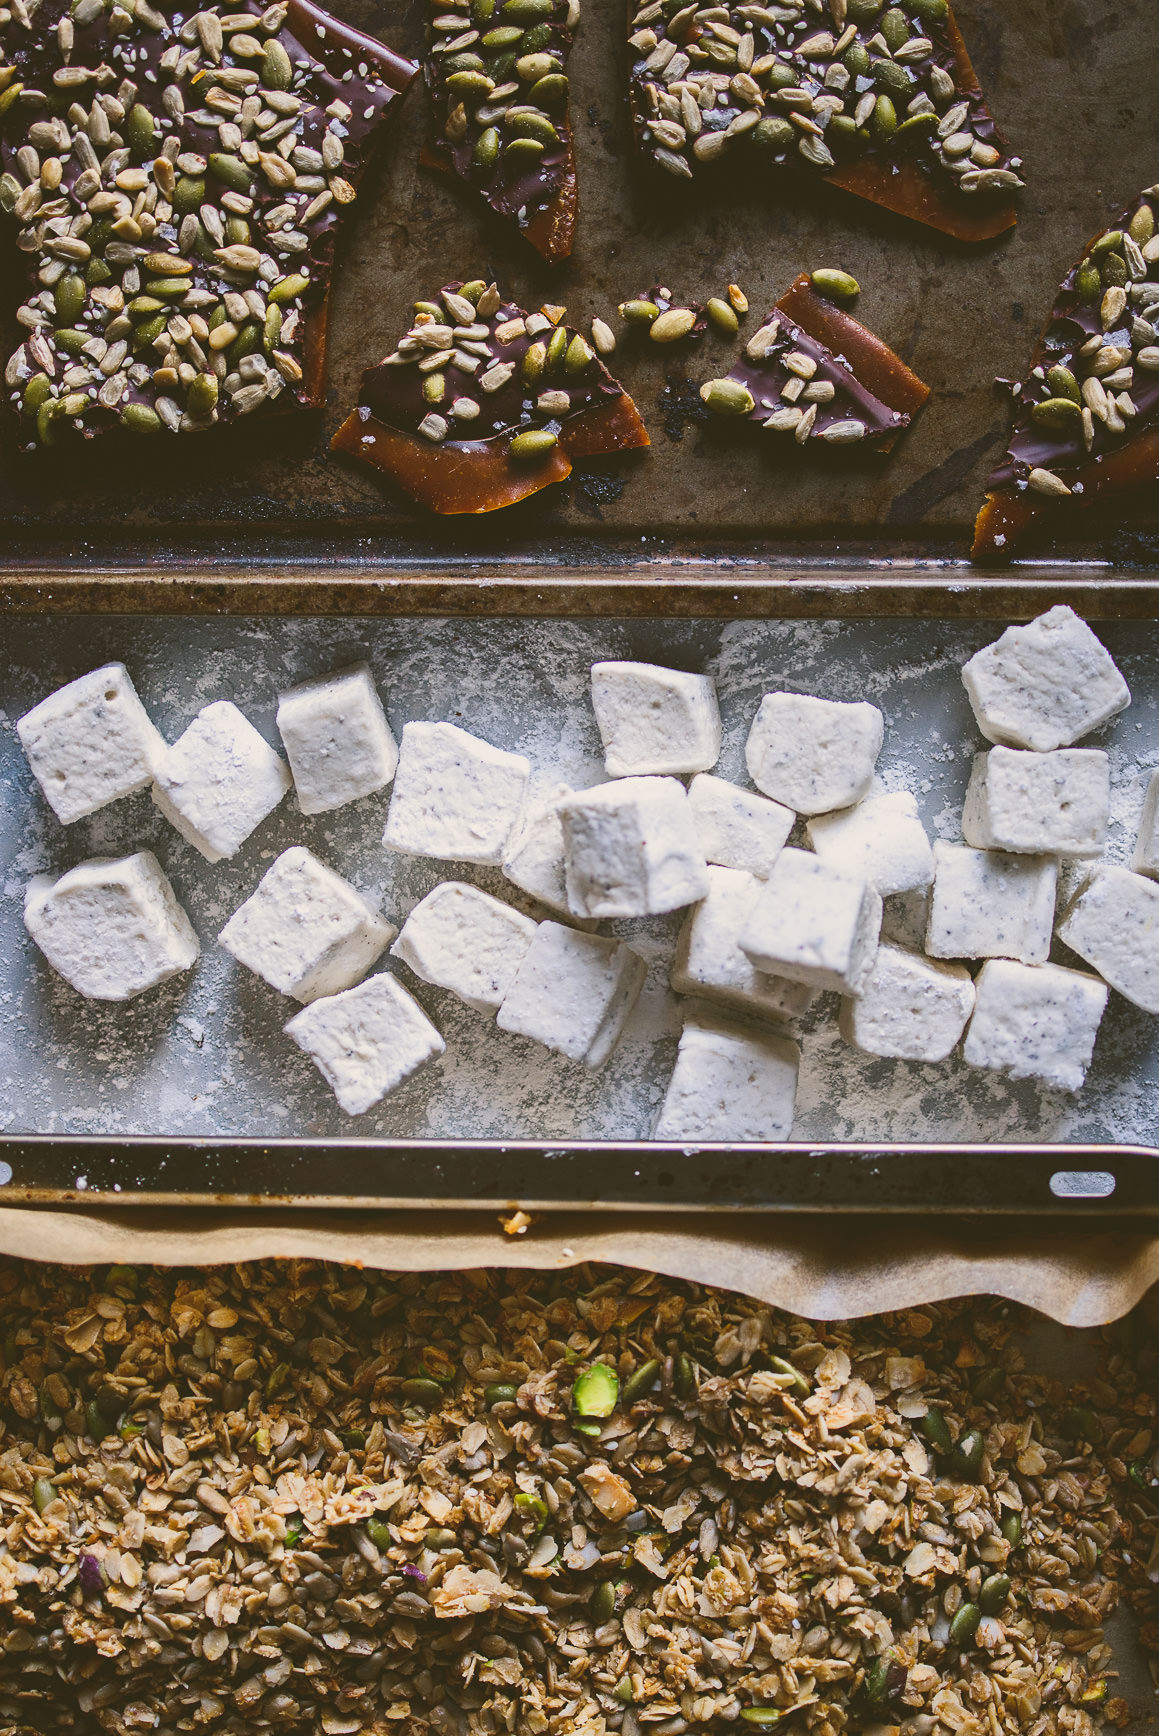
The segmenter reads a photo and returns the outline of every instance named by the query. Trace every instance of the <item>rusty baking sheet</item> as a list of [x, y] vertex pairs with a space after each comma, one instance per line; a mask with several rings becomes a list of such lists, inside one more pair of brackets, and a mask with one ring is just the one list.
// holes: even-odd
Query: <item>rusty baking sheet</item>
[[[1154, 146], [1154, 72], [1159, 13], [1151, 0], [1092, 7], [1075, 0], [962, 0], [955, 10], [998, 121], [1027, 163], [1019, 227], [997, 243], [965, 247], [823, 185], [757, 186], [739, 157], [733, 180], [690, 189], [644, 172], [630, 143], [622, 0], [588, 0], [571, 65], [582, 207], [574, 256], [553, 270], [466, 190], [416, 163], [426, 124], [424, 91], [414, 87], [367, 182], [335, 277], [326, 411], [216, 434], [127, 444], [113, 439], [25, 459], [8, 442], [0, 454], [0, 539], [8, 568], [0, 603], [50, 607], [133, 606], [235, 607], [239, 588], [251, 609], [295, 606], [279, 576], [293, 569], [314, 606], [350, 607], [351, 588], [390, 599], [399, 576], [422, 589], [522, 567], [531, 591], [535, 572], [564, 565], [651, 588], [674, 558], [689, 590], [736, 560], [768, 570], [771, 584], [837, 561], [853, 585], [859, 563], [961, 561], [987, 472], [1003, 446], [1008, 411], [993, 378], [1018, 376], [1077, 246], [1159, 172]], [[355, 399], [361, 369], [392, 347], [415, 298], [456, 277], [488, 273], [523, 302], [563, 301], [577, 324], [659, 281], [697, 300], [739, 281], [758, 319], [801, 269], [839, 262], [864, 286], [857, 312], [933, 387], [932, 400], [892, 456], [808, 451], [704, 420], [695, 384], [723, 370], [732, 351], [718, 336], [670, 349], [635, 340], [621, 345], [614, 362], [652, 429], [653, 449], [600, 463], [523, 505], [483, 520], [434, 523], [372, 474], [327, 454], [327, 440]], [[1154, 489], [1120, 521], [1103, 518], [1036, 552], [1057, 560], [1101, 559], [1126, 578], [1159, 567], [1159, 503]], [[336, 0], [336, 11], [410, 55], [422, 49], [422, 7]], [[921, 566], [917, 584], [972, 583], [969, 572]], [[190, 565], [215, 567], [217, 592]]]

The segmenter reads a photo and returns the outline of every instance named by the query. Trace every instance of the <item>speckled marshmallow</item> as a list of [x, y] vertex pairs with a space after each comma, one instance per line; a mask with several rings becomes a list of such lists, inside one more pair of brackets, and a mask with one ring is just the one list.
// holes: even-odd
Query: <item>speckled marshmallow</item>
[[926, 938], [926, 951], [935, 958], [956, 959], [1005, 957], [1029, 964], [1043, 963], [1049, 957], [1057, 880], [1057, 862], [1054, 858], [985, 851], [939, 841], [934, 844], [935, 872]]
[[1008, 627], [998, 640], [976, 653], [963, 667], [962, 678], [981, 733], [992, 742], [1044, 752], [1070, 745], [1099, 726], [1130, 704], [1130, 691], [1112, 658], [1088, 626], [1069, 607], [1059, 604], [1027, 625]]
[[636, 662], [608, 661], [594, 664], [591, 670], [592, 703], [604, 748], [605, 767], [610, 777], [698, 772], [714, 766], [720, 754], [721, 723], [714, 683], [710, 677]]
[[499, 865], [521, 823], [531, 763], [522, 755], [501, 750], [449, 723], [414, 722], [405, 724], [383, 842], [386, 847], [404, 854]]
[[669, 985], [675, 993], [698, 996], [754, 1015], [772, 1018], [792, 1017], [804, 1011], [814, 998], [814, 990], [807, 985], [760, 971], [737, 942], [764, 882], [743, 871], [710, 864], [708, 869], [709, 889], [707, 896], [690, 911], [680, 935]]
[[416, 1000], [389, 973], [382, 973], [348, 990], [316, 1000], [289, 1021], [283, 1029], [314, 1062], [333, 1091], [341, 1108], [350, 1116], [366, 1113], [418, 1069], [445, 1052], [445, 1043]]
[[1159, 885], [1126, 868], [1106, 863], [1093, 867], [1078, 884], [1058, 926], [1059, 937], [1127, 999], [1149, 1013], [1159, 1013]]
[[791, 809], [706, 772], [693, 778], [688, 793], [699, 843], [709, 863], [744, 871], [765, 879], [794, 827], [795, 815]]
[[997, 1071], [1015, 1079], [1034, 1078], [1061, 1090], [1076, 1092], [1083, 1085], [1108, 995], [1107, 986], [1092, 975], [1051, 964], [1032, 966], [1005, 959], [988, 961], [977, 978], [975, 1008], [964, 1042], [963, 1056], [970, 1065]]
[[492, 1014], [498, 1009], [536, 932], [537, 922], [470, 884], [446, 882], [436, 887], [411, 911], [390, 951], [427, 983], [447, 989], [479, 1011]]
[[282, 993], [307, 1003], [353, 986], [365, 975], [397, 932], [395, 926], [377, 914], [357, 890], [301, 846], [293, 846], [277, 858], [250, 897], [235, 912], [219, 935], [220, 944], [237, 960]]
[[967, 843], [979, 848], [1080, 858], [1099, 856], [1105, 844], [1110, 794], [1109, 759], [1100, 749], [1066, 749], [1037, 753], [997, 746], [975, 756], [963, 811], [962, 832]]
[[1152, 774], [1147, 789], [1131, 865], [1138, 872], [1159, 880], [1159, 770]]
[[973, 1008], [975, 993], [971, 976], [962, 965], [929, 961], [896, 946], [881, 944], [859, 998], [842, 1000], [839, 1022], [841, 1033], [848, 1043], [870, 1055], [937, 1063], [947, 1057], [958, 1043]]
[[697, 837], [687, 792], [674, 778], [636, 777], [619, 779], [573, 795], [558, 805], [564, 840], [567, 893], [572, 914], [593, 918], [628, 918], [668, 912], [700, 900], [708, 891], [707, 868]]
[[786, 692], [775, 692], [764, 696], [746, 742], [746, 764], [753, 781], [765, 794], [801, 814], [811, 815], [849, 806], [869, 792], [883, 739], [884, 722], [880, 709], [866, 702], [845, 703]]
[[595, 1070], [605, 1062], [621, 1035], [642, 988], [647, 969], [644, 959], [619, 941], [573, 930], [548, 919], [539, 925], [497, 1015], [497, 1027], [512, 1034], [526, 1036]]
[[291, 786], [291, 776], [283, 761], [233, 703], [221, 700], [205, 707], [164, 755], [153, 788], [153, 801], [174, 827], [212, 863], [233, 856], [265, 817], [279, 804]]
[[300, 811], [306, 815], [331, 811], [386, 787], [394, 778], [399, 752], [368, 664], [363, 663], [301, 684], [279, 695], [277, 723], [291, 768]]
[[17, 721], [16, 730], [32, 771], [57, 818], [68, 825], [95, 812], [112, 802], [149, 786], [165, 753], [165, 742], [144, 709], [124, 665], [116, 661], [92, 671], [52, 693]]
[[881, 897], [864, 882], [837, 875], [809, 852], [785, 848], [760, 892], [739, 937], [739, 945], [759, 970], [818, 987], [856, 996], [868, 977], [878, 945], [882, 908]]
[[570, 914], [567, 896], [563, 833], [558, 808], [559, 802], [574, 793], [570, 785], [559, 784], [531, 806], [502, 866], [504, 876], [547, 907], [565, 915]]
[[24, 919], [28, 931], [55, 971], [84, 997], [122, 1003], [191, 968], [200, 954], [199, 940], [153, 853], [144, 851], [119, 859], [91, 859], [55, 879], [40, 875], [30, 882], [25, 892]]
[[800, 1060], [799, 1047], [787, 1038], [715, 1018], [707, 1009], [686, 1015], [676, 1062], [652, 1135], [656, 1141], [763, 1142], [786, 1140], [791, 1133]]
[[864, 879], [883, 897], [927, 887], [933, 880], [933, 851], [919, 816], [915, 797], [908, 790], [869, 797], [851, 808], [810, 819], [805, 832], [818, 858], [834, 870], [851, 878]]

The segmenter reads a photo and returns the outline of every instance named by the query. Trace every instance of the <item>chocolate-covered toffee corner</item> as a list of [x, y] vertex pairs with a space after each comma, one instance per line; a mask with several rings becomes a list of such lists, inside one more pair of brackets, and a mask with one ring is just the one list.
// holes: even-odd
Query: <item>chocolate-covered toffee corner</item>
[[857, 195], [962, 240], [994, 237], [1017, 221], [1010, 194], [1022, 185], [1020, 159], [1010, 156], [990, 113], [947, 0], [779, 0], [766, 6], [737, 0], [713, 8], [667, 0], [630, 0], [630, 98], [637, 138], [652, 162], [676, 178], [694, 178], [717, 158], [734, 157], [733, 173], [752, 178], [762, 165], [817, 175]]
[[1004, 458], [989, 480], [987, 498], [977, 518], [973, 556], [977, 560], [1005, 561], [1040, 518], [1073, 513], [1114, 493], [1159, 481], [1159, 186], [1152, 186], [1112, 226], [1094, 238], [1064, 280], [1025, 380], [1013, 386], [1014, 430]]
[[709, 380], [701, 387], [701, 398], [716, 414], [750, 421], [776, 433], [791, 436], [799, 444], [819, 440], [829, 445], [863, 445], [888, 452], [929, 396], [929, 389], [890, 348], [835, 302], [833, 296], [851, 300], [859, 291], [854, 280], [841, 271], [820, 271], [797, 279], [746, 344], [744, 354], [724, 378]]
[[649, 446], [648, 434], [631, 398], [611, 375], [585, 337], [562, 322], [566, 309], [552, 305], [530, 314], [502, 299], [495, 285], [478, 281], [444, 287], [436, 300], [415, 303], [415, 321], [391, 354], [363, 374], [359, 404], [334, 435], [331, 447], [377, 467], [422, 505], [441, 514], [482, 513], [509, 506], [570, 475], [574, 461]]
[[162, 0], [8, 0], [0, 9], [0, 229], [22, 287], [18, 345], [5, 356], [5, 394], [20, 416], [24, 446], [50, 445], [66, 430], [90, 437], [119, 426], [144, 434], [195, 432], [261, 411], [322, 402], [328, 294], [337, 229], [351, 202], [384, 114], [417, 74], [419, 68], [305, 0], [282, 0], [252, 13], [239, 0], [185, 12]]
[[423, 153], [423, 161], [465, 180], [497, 214], [515, 223], [528, 242], [549, 262], [568, 257], [573, 247], [578, 201], [574, 148], [568, 105], [567, 62], [580, 13], [579, 0], [431, 0], [429, 43], [425, 71], [434, 111], [433, 142]]

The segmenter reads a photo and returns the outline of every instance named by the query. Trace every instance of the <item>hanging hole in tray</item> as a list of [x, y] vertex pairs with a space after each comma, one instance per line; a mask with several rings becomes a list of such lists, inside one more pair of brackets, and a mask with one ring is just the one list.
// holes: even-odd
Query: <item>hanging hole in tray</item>
[[1108, 1198], [1115, 1192], [1116, 1178], [1111, 1172], [1066, 1170], [1055, 1172], [1050, 1179], [1050, 1190], [1057, 1198], [1082, 1200]]

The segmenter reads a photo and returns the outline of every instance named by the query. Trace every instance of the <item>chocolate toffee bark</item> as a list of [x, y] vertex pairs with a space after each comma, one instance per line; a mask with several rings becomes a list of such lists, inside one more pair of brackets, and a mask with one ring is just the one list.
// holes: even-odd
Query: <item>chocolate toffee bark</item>
[[[929, 396], [929, 388], [879, 339], [815, 288], [808, 274], [798, 277], [748, 343], [743, 357], [724, 378], [706, 382], [700, 393], [709, 408], [720, 414], [752, 421], [767, 429], [792, 436], [799, 445], [815, 439], [833, 445], [865, 444], [888, 452]], [[844, 273], [824, 273], [826, 279], [842, 278]]]
[[549, 262], [564, 258], [572, 252], [577, 210], [575, 159], [569, 114], [566, 65], [579, 15], [579, 0], [432, 0], [430, 43], [425, 69], [435, 115], [434, 142], [422, 160], [464, 179], [501, 216], [515, 223], [532, 246]]
[[50, 444], [66, 429], [90, 437], [121, 425], [141, 433], [191, 432], [267, 410], [322, 401], [328, 294], [336, 237], [386, 112], [419, 69], [306, 0], [279, 0], [261, 13], [225, 3], [190, 13], [140, 0], [46, 0], [32, 12], [16, 0], [0, 16], [0, 231], [13, 228], [24, 280], [19, 345], [6, 357], [5, 392], [20, 415], [24, 445]]
[[989, 481], [987, 499], [977, 519], [973, 558], [1005, 560], [1041, 516], [1072, 513], [1113, 493], [1159, 480], [1159, 185], [1146, 190], [1113, 227], [1094, 238], [1064, 280], [1026, 381], [1014, 387], [1015, 425], [1007, 453]]
[[508, 506], [571, 474], [573, 461], [648, 446], [649, 438], [634, 404], [582, 336], [562, 323], [565, 310], [557, 306], [532, 314], [502, 300], [496, 287], [477, 282], [443, 288], [437, 301], [416, 303], [416, 321], [392, 354], [364, 373], [359, 404], [335, 434], [332, 447], [379, 468], [421, 504], [441, 514], [480, 513]]
[[735, 157], [735, 173], [752, 176], [763, 165], [801, 170], [957, 238], [972, 241], [993, 237], [1017, 221], [1010, 193], [1022, 185], [1019, 159], [1010, 155], [989, 112], [947, 0], [912, 0], [888, 7], [880, 0], [770, 0], [770, 4], [682, 5], [679, 0], [633, 0], [630, 10], [631, 102], [637, 138], [657, 165], [676, 177], [692, 178], [719, 156]]

